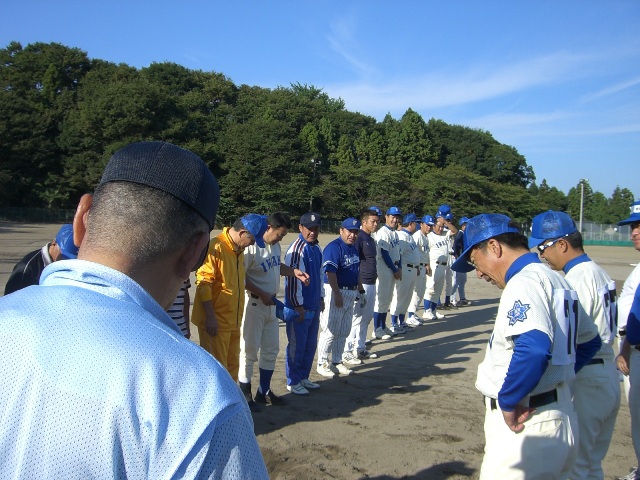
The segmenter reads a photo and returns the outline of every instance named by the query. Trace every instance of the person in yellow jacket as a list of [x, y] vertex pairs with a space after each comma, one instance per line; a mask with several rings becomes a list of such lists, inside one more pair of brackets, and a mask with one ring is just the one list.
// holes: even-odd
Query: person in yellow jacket
[[230, 227], [225, 227], [222, 232], [211, 240], [207, 255], [203, 264], [196, 272], [196, 291], [192, 314], [192, 323], [197, 326], [200, 339], [200, 345], [220, 362], [230, 374], [234, 381], [238, 380], [241, 322], [243, 317], [244, 303], [245, 277], [243, 253], [245, 248], [255, 243], [263, 249], [265, 245], [262, 237], [268, 226], [264, 215], [248, 214], [238, 220]]

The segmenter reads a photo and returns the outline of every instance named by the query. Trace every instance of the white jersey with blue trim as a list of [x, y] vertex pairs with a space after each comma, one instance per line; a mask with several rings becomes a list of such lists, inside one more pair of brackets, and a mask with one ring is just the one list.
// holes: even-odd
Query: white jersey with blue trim
[[602, 341], [602, 346], [594, 357], [613, 361], [614, 357], [613, 343], [617, 330], [617, 314], [616, 287], [615, 283], [604, 270], [593, 261], [587, 261], [574, 265], [567, 273], [565, 278], [577, 293], [581, 307], [579, 321], [578, 344], [591, 340], [595, 335], [593, 329], [587, 329], [588, 323], [585, 317], [589, 317], [589, 322], [593, 322]]
[[400, 257], [399, 240], [397, 232], [386, 225], [384, 225], [377, 231], [375, 236], [377, 251], [377, 271], [379, 272], [383, 269], [387, 269], [389, 268], [384, 261], [381, 254], [381, 250], [385, 249], [388, 253], [393, 263], [400, 261]]
[[483, 362], [479, 365], [476, 388], [486, 396], [496, 398], [503, 385], [512, 357], [514, 348], [514, 337], [533, 330], [537, 330], [547, 335], [552, 342], [550, 362], [539, 382], [530, 395], [534, 395], [551, 390], [561, 383], [573, 380], [577, 338], [576, 319], [579, 307], [577, 294], [562, 276], [541, 263], [530, 263], [510, 279], [503, 291], [494, 327]]
[[625, 281], [618, 300], [618, 330], [622, 329], [626, 327], [627, 321], [631, 308], [636, 290], [640, 284], [640, 263], [639, 263]]
[[411, 264], [415, 266], [420, 263], [420, 252], [412, 235], [406, 230], [397, 231], [399, 241], [399, 245], [401, 257], [401, 261], [403, 265]]
[[429, 244], [426, 236], [421, 230], [417, 230], [413, 235], [413, 238], [420, 252], [420, 263], [425, 264], [425, 265], [430, 263], [429, 248]]
[[440, 235], [432, 231], [427, 236], [429, 247], [430, 260], [433, 262], [448, 262], [449, 257], [452, 246], [452, 237], [455, 235], [449, 230]]
[[281, 247], [279, 243], [271, 245], [265, 243], [265, 247], [261, 248], [254, 244], [244, 249], [244, 256], [245, 276], [251, 280], [255, 286], [266, 292], [276, 295], [279, 291], [280, 283]]

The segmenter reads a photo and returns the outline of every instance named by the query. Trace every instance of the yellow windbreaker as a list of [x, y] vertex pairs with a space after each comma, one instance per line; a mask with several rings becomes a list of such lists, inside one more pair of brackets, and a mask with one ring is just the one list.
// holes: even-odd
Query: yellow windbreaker
[[211, 240], [207, 256], [203, 264], [196, 272], [196, 292], [194, 300], [191, 320], [196, 326], [204, 327], [206, 317], [202, 301], [212, 300], [215, 314], [218, 321], [218, 330], [223, 331], [235, 330], [240, 328], [243, 315], [245, 290], [244, 285], [245, 277], [243, 253], [232, 241], [229, 232], [229, 227], [225, 227], [222, 232]]

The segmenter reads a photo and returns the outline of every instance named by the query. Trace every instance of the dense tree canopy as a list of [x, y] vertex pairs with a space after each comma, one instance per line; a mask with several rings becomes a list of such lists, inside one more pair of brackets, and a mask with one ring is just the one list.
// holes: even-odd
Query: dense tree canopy
[[[438, 119], [425, 120], [410, 107], [399, 120], [387, 115], [381, 123], [369, 116], [346, 110], [343, 100], [332, 98], [316, 87], [298, 83], [274, 89], [234, 84], [221, 73], [191, 70], [171, 62], [154, 63], [143, 69], [88, 58], [84, 51], [54, 43], [35, 43], [26, 47], [12, 41], [0, 54], [0, 206], [74, 207], [80, 195], [95, 188], [108, 157], [120, 147], [134, 141], [156, 139], [175, 143], [199, 154], [219, 179], [222, 195], [219, 218], [225, 223], [249, 211], [266, 213], [281, 210], [297, 216], [310, 208], [336, 219], [355, 214], [362, 208], [374, 204], [386, 207], [393, 204], [419, 214], [435, 212], [440, 203], [450, 203], [457, 214], [471, 216], [483, 212], [502, 212], [524, 222], [544, 209], [565, 210], [578, 219], [582, 187], [580, 183], [566, 195], [543, 180], [538, 186], [532, 169], [514, 147], [500, 143], [488, 132], [450, 124]], [[634, 193], [618, 186], [610, 199], [584, 182], [583, 212], [585, 219], [609, 223], [626, 215]]]

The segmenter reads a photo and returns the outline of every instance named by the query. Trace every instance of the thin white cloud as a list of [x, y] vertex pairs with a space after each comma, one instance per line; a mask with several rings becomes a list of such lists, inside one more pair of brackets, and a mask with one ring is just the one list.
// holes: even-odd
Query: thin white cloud
[[325, 89], [330, 95], [344, 99], [348, 108], [377, 115], [383, 115], [387, 112], [402, 112], [409, 107], [419, 110], [458, 106], [497, 98], [505, 95], [538, 87], [567, 82], [572, 79], [591, 74], [596, 67], [596, 55], [576, 54], [565, 52], [558, 52], [503, 65], [486, 65], [456, 72], [441, 71], [411, 78], [382, 80], [376, 83], [369, 78], [345, 84], [328, 85]]
[[331, 23], [331, 31], [327, 38], [331, 49], [353, 69], [361, 77], [368, 77], [374, 73], [375, 69], [361, 59], [364, 55], [354, 39], [357, 26], [357, 22], [352, 21], [347, 15]]
[[583, 103], [589, 102], [599, 98], [615, 94], [636, 86], [640, 85], [640, 77], [637, 77], [630, 80], [616, 84], [589, 95], [584, 96], [579, 100]]

